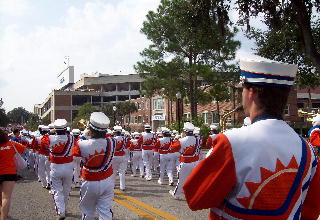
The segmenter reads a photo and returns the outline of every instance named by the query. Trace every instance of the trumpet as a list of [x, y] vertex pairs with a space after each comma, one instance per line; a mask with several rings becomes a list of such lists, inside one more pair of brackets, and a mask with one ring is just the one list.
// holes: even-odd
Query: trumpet
[[306, 121], [312, 122], [312, 119], [317, 116], [320, 115], [318, 111], [318, 113], [310, 112], [302, 111], [304, 110], [300, 109], [298, 111], [298, 116], [301, 117], [306, 117]]
[[85, 119], [80, 119], [77, 123], [78, 128], [82, 130], [86, 129], [88, 126], [88, 121]]
[[236, 112], [241, 111], [243, 110], [243, 106], [241, 105], [223, 115], [220, 118], [219, 125], [221, 132], [225, 131], [226, 129], [226, 122], [228, 117], [232, 114]]

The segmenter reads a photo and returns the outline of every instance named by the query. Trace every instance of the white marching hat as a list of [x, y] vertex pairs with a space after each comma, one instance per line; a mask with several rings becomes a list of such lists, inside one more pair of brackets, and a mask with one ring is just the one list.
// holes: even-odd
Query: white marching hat
[[66, 129], [67, 125], [67, 121], [64, 119], [56, 119], [54, 122], [54, 128], [57, 130], [62, 130]]
[[149, 124], [145, 124], [144, 127], [144, 129], [149, 130], [151, 130], [151, 126]]
[[54, 124], [52, 123], [51, 122], [48, 126], [50, 130], [54, 129]]
[[49, 126], [43, 126], [42, 129], [44, 131], [49, 131]]
[[184, 125], [183, 130], [187, 132], [192, 132], [195, 128], [195, 126], [190, 122], [185, 122]]
[[81, 133], [79, 129], [72, 129], [72, 134], [75, 135], [80, 135], [80, 133]]
[[294, 79], [296, 75], [298, 67], [297, 65], [284, 63], [268, 59], [258, 56], [254, 56], [250, 58], [244, 58], [240, 59], [240, 63], [241, 75], [240, 80], [247, 83], [261, 85], [265, 85], [281, 87], [291, 87], [294, 83]]
[[250, 117], [246, 117], [244, 120], [244, 126], [246, 126], [251, 125], [251, 121]]
[[170, 133], [170, 130], [168, 128], [164, 127], [162, 129], [162, 133]]
[[198, 135], [200, 134], [200, 128], [199, 127], [195, 127], [193, 133], [193, 134]]
[[108, 117], [102, 112], [93, 112], [90, 117], [89, 124], [90, 127], [95, 130], [102, 131], [106, 131], [108, 126], [110, 123], [110, 121]]
[[134, 132], [133, 131], [132, 136], [138, 136], [141, 135], [137, 132]]
[[122, 132], [122, 130], [123, 130], [121, 126], [117, 125], [113, 127], [114, 132]]
[[316, 115], [312, 120], [313, 123], [320, 123], [320, 115]]
[[212, 124], [211, 126], [210, 124], [210, 130], [217, 130], [218, 128], [218, 126]]

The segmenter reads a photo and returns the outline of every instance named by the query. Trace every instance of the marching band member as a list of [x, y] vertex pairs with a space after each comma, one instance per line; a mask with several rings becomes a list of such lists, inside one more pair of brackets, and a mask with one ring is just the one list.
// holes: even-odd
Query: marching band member
[[171, 143], [172, 145], [172, 140], [170, 132], [170, 130], [166, 128], [162, 128], [162, 131], [163, 137], [158, 140], [155, 145], [155, 148], [160, 155], [160, 176], [158, 182], [161, 186], [163, 184], [164, 174], [166, 171], [169, 179], [169, 185], [173, 187], [173, 160], [169, 155], [169, 150]]
[[211, 126], [210, 124], [210, 134], [207, 139], [206, 143], [206, 147], [210, 149], [211, 148], [213, 147], [213, 141], [218, 134], [218, 128], [217, 126], [212, 124]]
[[178, 178], [179, 177], [177, 186], [176, 186], [175, 190], [170, 190], [169, 193], [176, 199], [184, 199], [184, 195], [183, 190], [182, 188], [185, 181], [195, 166], [198, 164], [199, 160], [200, 147], [201, 147], [200, 143], [200, 139], [194, 136], [193, 132], [195, 128], [193, 124], [189, 122], [185, 122], [184, 124], [184, 128], [183, 129], [186, 135], [184, 138], [181, 138], [177, 141], [172, 144], [170, 148], [170, 151], [178, 149], [181, 154], [180, 159], [180, 164], [178, 172], [179, 172]]
[[50, 189], [50, 171], [49, 152], [49, 136], [48, 131], [49, 133], [49, 127], [47, 126], [43, 126], [42, 129], [42, 136], [40, 141], [39, 154], [39, 161], [38, 170], [42, 185], [43, 188]]
[[196, 137], [199, 142], [200, 147], [199, 156], [199, 160], [202, 160], [203, 158], [203, 154], [201, 150], [203, 142], [203, 138], [200, 133], [200, 129], [199, 127], [195, 127], [194, 131], [193, 132], [194, 136]]
[[51, 168], [50, 175], [51, 175], [52, 187], [54, 194], [54, 200], [57, 212], [59, 219], [64, 219], [66, 211], [69, 194], [71, 190], [73, 171], [74, 164], [73, 163], [73, 157], [71, 153], [72, 149], [76, 143], [73, 136], [66, 134], [67, 122], [65, 119], [58, 119], [54, 121], [54, 126], [56, 131], [56, 135], [51, 135], [49, 139], [49, 143]]
[[232, 129], [220, 134], [215, 138], [213, 151], [192, 171], [184, 186], [184, 190], [189, 207], [193, 210], [205, 209], [210, 208], [210, 219], [317, 219], [320, 212], [320, 205], [319, 201], [320, 189], [319, 185], [320, 179], [320, 172], [317, 158], [312, 149], [305, 140], [296, 133], [282, 118], [287, 99], [297, 71], [296, 65], [282, 63], [262, 58], [247, 60], [240, 60], [240, 64], [242, 84], [242, 102], [245, 114], [249, 116], [252, 122], [250, 126]]
[[103, 112], [93, 112], [90, 117], [89, 126], [91, 135], [91, 139], [80, 141], [78, 146], [75, 147], [73, 151], [73, 156], [82, 157], [84, 164], [83, 163], [82, 177], [84, 181], [81, 186], [80, 208], [82, 213], [82, 220], [93, 220], [95, 216], [95, 211], [97, 211], [100, 219], [107, 220], [112, 219], [112, 203], [114, 195], [114, 181], [112, 177], [113, 172], [112, 165], [112, 161], [116, 144], [115, 140], [112, 138], [106, 138], [106, 131], [110, 121], [108, 117]]
[[35, 172], [38, 178], [38, 182], [41, 182], [41, 178], [39, 172], [39, 165], [40, 157], [39, 153], [41, 140], [43, 131], [42, 132], [42, 127], [43, 129], [44, 125], [39, 125], [38, 128], [39, 133], [37, 133], [36, 139], [37, 141], [35, 147], [34, 145], [35, 153]]
[[120, 190], [124, 191], [126, 186], [125, 183], [125, 174], [127, 166], [127, 160], [126, 156], [125, 149], [129, 147], [125, 140], [124, 136], [121, 136], [122, 131], [122, 127], [120, 126], [114, 126], [114, 138], [116, 142], [116, 147], [113, 160], [112, 161], [112, 166], [114, 171], [113, 175], [114, 181], [116, 178], [117, 171], [119, 173], [120, 183]]
[[316, 115], [312, 120], [312, 124], [313, 126], [308, 132], [308, 134], [309, 140], [311, 144], [315, 149], [315, 150], [318, 154], [320, 151], [320, 115]]
[[[158, 169], [160, 165], [160, 155], [157, 148], [152, 149], [154, 150], [153, 155], [153, 161], [152, 165], [154, 173], [157, 173], [155, 174], [159, 173]], [[158, 131], [157, 133], [156, 131], [157, 141], [159, 138], [163, 138], [163, 134], [162, 131]]]
[[[81, 166], [80, 168], [81, 161], [81, 157], [78, 157], [74, 156], [73, 159], [74, 163], [73, 176], [73, 181], [74, 183], [76, 188], [79, 188], [80, 186], [80, 180], [79, 175], [80, 177], [80, 172]], [[72, 129], [71, 133], [74, 137], [76, 143], [77, 141], [77, 144], [73, 145], [76, 147], [78, 145], [80, 137], [80, 130], [78, 129]]]
[[144, 167], [142, 159], [142, 151], [141, 144], [138, 143], [139, 137], [140, 139], [140, 134], [137, 132], [135, 132], [131, 135], [133, 135], [133, 139], [130, 140], [130, 144], [129, 148], [132, 153], [132, 174], [131, 176], [135, 177], [136, 175], [136, 169], [139, 168], [140, 173], [140, 177], [144, 178]]
[[150, 181], [152, 178], [152, 173], [151, 171], [153, 159], [153, 151], [154, 145], [157, 139], [156, 139], [155, 135], [151, 133], [151, 126], [147, 124], [145, 126], [144, 124], [145, 132], [145, 133], [141, 135], [141, 136], [138, 142], [141, 146], [142, 144], [142, 157], [144, 165], [146, 169], [146, 173], [145, 177], [147, 181]]

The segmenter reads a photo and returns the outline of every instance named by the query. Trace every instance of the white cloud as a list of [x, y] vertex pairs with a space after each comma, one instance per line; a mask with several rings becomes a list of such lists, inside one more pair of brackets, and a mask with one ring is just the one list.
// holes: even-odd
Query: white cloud
[[62, 26], [41, 26], [30, 28], [29, 32], [20, 33], [20, 25], [8, 23], [0, 38], [0, 75], [8, 84], [0, 87], [0, 93], [4, 100], [4, 107], [8, 110], [20, 106], [24, 106], [27, 110], [32, 111], [32, 106], [37, 103], [41, 103], [53, 88], [57, 74], [61, 72], [64, 68], [63, 60], [66, 55], [70, 56], [70, 64], [75, 66], [76, 80], [83, 71], [89, 73], [97, 71], [104, 73], [111, 73], [120, 74], [120, 69], [123, 74], [133, 73], [133, 65], [140, 59], [139, 52], [148, 45], [145, 37], [139, 32], [148, 10], [154, 10], [158, 5], [160, 1], [135, 0], [137, 1], [125, 0], [112, 4], [107, 1], [98, 0], [93, 2], [87, 2], [82, 8], [71, 7], [66, 10], [66, 14], [62, 16]]
[[1, 0], [0, 3], [0, 14], [3, 14], [11, 16], [22, 16], [26, 14], [30, 9], [30, 8], [26, 0]]

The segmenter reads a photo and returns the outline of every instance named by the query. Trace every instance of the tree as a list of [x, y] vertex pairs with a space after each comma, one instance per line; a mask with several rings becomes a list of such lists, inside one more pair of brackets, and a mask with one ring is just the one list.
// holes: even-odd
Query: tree
[[95, 111], [95, 110], [94, 106], [90, 103], [84, 103], [79, 109], [78, 113], [76, 117], [72, 123], [72, 127], [75, 128], [84, 129], [81, 126], [81, 128], [78, 126], [78, 122], [82, 119], [86, 120], [84, 121], [89, 121], [91, 113]]
[[[194, 7], [188, 0], [162, 0], [156, 12], [152, 11], [149, 12], [141, 30], [152, 43], [149, 47], [143, 50], [141, 54], [144, 60], [136, 64], [135, 67], [140, 76], [150, 81], [157, 82], [152, 88], [155, 92], [165, 88], [169, 91], [176, 91], [181, 88], [180, 92], [186, 94], [190, 103], [192, 119], [197, 116], [197, 89], [199, 85], [200, 68], [207, 65], [213, 68], [217, 71], [227, 71], [230, 66], [230, 61], [234, 60], [235, 52], [240, 43], [233, 39], [237, 29], [229, 29], [230, 22], [219, 20], [217, 7], [212, 6], [206, 20], [201, 19], [198, 8]], [[166, 87], [164, 85], [172, 85], [173, 87]], [[149, 86], [153, 83], [145, 82]], [[178, 83], [178, 88], [175, 83]]]
[[6, 113], [4, 109], [2, 108], [0, 108], [0, 126], [2, 127], [6, 127], [9, 122], [9, 118], [8, 118]]
[[27, 120], [27, 124], [26, 124], [29, 129], [34, 131], [37, 130], [37, 129], [41, 122], [39, 116], [35, 114], [31, 113], [28, 122]]
[[115, 116], [119, 116], [122, 118], [127, 115], [131, 116], [129, 115], [132, 113], [138, 111], [137, 107], [133, 102], [129, 101], [124, 101], [126, 102], [119, 102], [115, 105], [117, 110], [116, 111], [116, 112], [113, 111], [113, 104], [107, 104], [103, 105], [102, 110], [109, 118], [111, 122], [111, 124], [115, 124], [113, 121], [113, 117], [115, 113], [117, 115]]
[[22, 124], [26, 123], [29, 119], [31, 113], [26, 110], [22, 107], [17, 107], [19, 108], [14, 108], [13, 110], [9, 111], [7, 115], [11, 123]]

